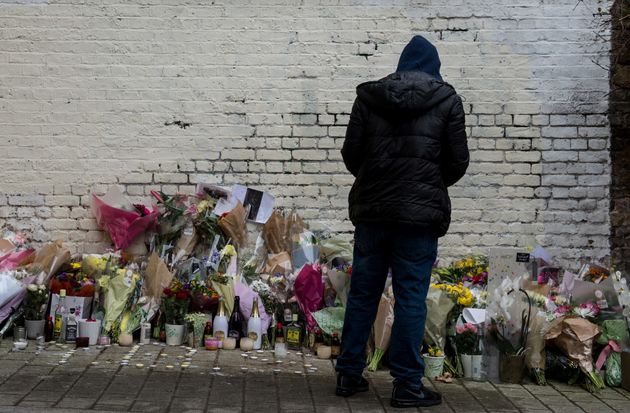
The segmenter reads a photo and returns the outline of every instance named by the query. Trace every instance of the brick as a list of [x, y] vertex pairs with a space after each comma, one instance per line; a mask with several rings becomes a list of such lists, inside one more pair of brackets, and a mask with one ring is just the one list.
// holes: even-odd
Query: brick
[[45, 205], [53, 207], [54, 206], [78, 206], [79, 204], [80, 198], [75, 196], [49, 196], [51, 195], [45, 197]]
[[[260, 185], [278, 197], [278, 206], [296, 207], [312, 228], [330, 227], [336, 235], [351, 240], [353, 228], [347, 217], [347, 196], [354, 179], [346, 170], [340, 155], [358, 83], [378, 79], [393, 70], [399, 53], [412, 32], [428, 32], [444, 57], [443, 75], [463, 99], [472, 160], [467, 175], [452, 189], [454, 234], [441, 239], [440, 255], [453, 256], [483, 251], [485, 247], [525, 245], [535, 239], [557, 249], [554, 254], [562, 265], [572, 265], [582, 253], [597, 258], [615, 254], [608, 245], [611, 171], [618, 171], [616, 182], [624, 176], [611, 153], [619, 146], [611, 142], [608, 113], [617, 99], [604, 72], [591, 63], [593, 56], [602, 56], [598, 30], [605, 32], [611, 28], [589, 8], [566, 2], [509, 5], [506, 19], [494, 15], [505, 4], [489, 1], [480, 12], [477, 2], [452, 4], [427, 3], [421, 10], [409, 2], [395, 2], [394, 7], [373, 1], [361, 8], [349, 0], [310, 2], [266, 0], [262, 7], [252, 7], [253, 2], [222, 2], [219, 6], [199, 3], [188, 6], [113, 4], [105, 11], [93, 4], [81, 4], [78, 17], [75, 4], [57, 4], [41, 7], [10, 5], [0, 8], [0, 17], [9, 34], [0, 57], [0, 72], [11, 89], [0, 88], [0, 150], [3, 168], [0, 184], [0, 224], [26, 228], [39, 243], [57, 235], [65, 239], [74, 251], [101, 252], [112, 244], [105, 234], [91, 226], [90, 193], [104, 194], [111, 185], [118, 185], [135, 201], [147, 200], [151, 189], [191, 192], [199, 180], [229, 186], [234, 183]], [[610, 111], [610, 122], [627, 122], [627, 116]], [[209, 26], [220, 42], [209, 41]], [[541, 230], [540, 223], [560, 224]]]

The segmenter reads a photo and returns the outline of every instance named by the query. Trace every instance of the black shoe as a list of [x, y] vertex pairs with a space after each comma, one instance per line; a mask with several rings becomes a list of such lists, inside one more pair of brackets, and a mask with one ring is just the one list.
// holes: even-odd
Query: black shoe
[[369, 384], [367, 380], [361, 376], [347, 375], [342, 373], [338, 373], [337, 380], [336, 395], [343, 397], [348, 397], [358, 392], [365, 392], [369, 390]]
[[402, 384], [394, 384], [391, 401], [391, 406], [400, 408], [409, 407], [425, 407], [439, 405], [442, 401], [442, 397], [440, 393], [431, 390], [424, 387], [417, 391], [410, 389]]

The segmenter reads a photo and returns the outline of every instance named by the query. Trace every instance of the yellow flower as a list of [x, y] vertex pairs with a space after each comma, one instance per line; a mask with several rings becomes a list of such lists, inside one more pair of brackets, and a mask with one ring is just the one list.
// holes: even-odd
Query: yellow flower
[[77, 270], [81, 268], [81, 263], [77, 262], [74, 262], [70, 264], [72, 269], [75, 270]]
[[235, 249], [233, 245], [229, 244], [228, 244], [221, 250], [220, 254], [221, 258], [222, 258], [227, 255], [228, 256], [236, 256], [237, 254]]
[[201, 213], [206, 210], [209, 206], [210, 205], [208, 201], [207, 200], [203, 200], [197, 204], [197, 213]]

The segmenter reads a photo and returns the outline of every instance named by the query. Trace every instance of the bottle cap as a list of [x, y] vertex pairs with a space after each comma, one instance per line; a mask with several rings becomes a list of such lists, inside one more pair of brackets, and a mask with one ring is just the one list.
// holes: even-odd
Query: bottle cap
[[66, 291], [65, 289], [61, 289], [59, 293], [60, 297], [65, 297], [66, 295]]

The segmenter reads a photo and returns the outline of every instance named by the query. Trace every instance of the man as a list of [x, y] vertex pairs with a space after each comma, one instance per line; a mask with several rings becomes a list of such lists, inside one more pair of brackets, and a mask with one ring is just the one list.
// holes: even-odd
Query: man
[[395, 299], [394, 319], [389, 350], [389, 363], [394, 382], [391, 404], [395, 407], [431, 406], [441, 403], [441, 395], [424, 387], [422, 383], [424, 364], [420, 355], [426, 317], [426, 297], [429, 286], [431, 269], [437, 254], [437, 240], [446, 233], [450, 223], [451, 206], [447, 188], [457, 182], [465, 174], [469, 161], [462, 101], [453, 88], [441, 79], [439, 54], [432, 44], [421, 36], [414, 36], [402, 52], [396, 72], [380, 80], [364, 83], [358, 86], [342, 152], [346, 168], [357, 178], [349, 194], [350, 219], [356, 227], [352, 277], [343, 330], [342, 353], [337, 362], [337, 395], [346, 397], [368, 389], [368, 382], [361, 376], [365, 365], [365, 348], [390, 267]]

